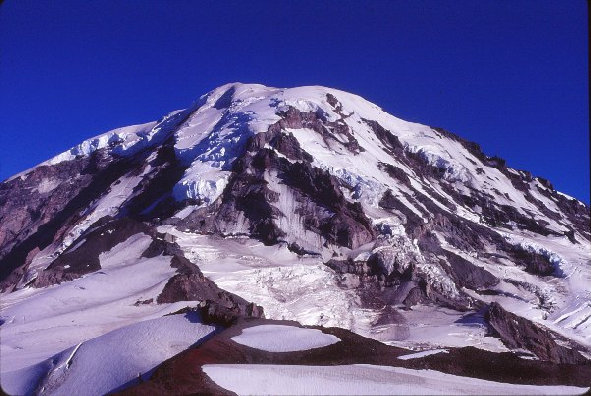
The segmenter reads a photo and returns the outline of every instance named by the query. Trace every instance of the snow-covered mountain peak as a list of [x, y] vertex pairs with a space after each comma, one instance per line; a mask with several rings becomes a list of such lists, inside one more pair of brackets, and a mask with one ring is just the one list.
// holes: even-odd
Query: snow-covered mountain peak
[[[343, 172], [351, 165], [341, 161], [336, 157], [347, 151], [341, 143], [355, 142], [364, 150], [369, 145], [370, 156], [384, 149], [375, 143], [375, 131], [366, 125], [366, 119], [386, 125], [396, 132], [407, 150], [419, 152], [437, 166], [446, 168], [450, 172], [446, 176], [467, 182], [473, 180], [463, 164], [456, 164], [448, 151], [430, 142], [438, 135], [430, 128], [419, 124], [403, 121], [384, 112], [377, 106], [358, 96], [325, 87], [315, 86], [286, 89], [271, 88], [259, 85], [234, 83], [222, 86], [201, 97], [198, 108], [175, 133], [175, 153], [184, 163], [191, 164], [181, 182], [175, 187], [175, 196], [180, 200], [187, 198], [212, 202], [221, 193], [228, 175], [227, 171], [236, 157], [243, 149], [248, 138], [255, 134], [267, 132], [270, 126], [280, 121], [289, 110], [312, 115], [322, 122], [336, 123], [346, 133], [330, 142], [318, 143], [318, 131], [297, 134], [296, 138], [300, 145], [312, 144], [311, 151], [325, 151], [315, 159], [320, 166]], [[360, 169], [353, 169], [354, 177], [361, 178]]]
[[[354, 115], [357, 122], [361, 119], [378, 119], [396, 127], [400, 134], [418, 128], [417, 134], [428, 136], [431, 130], [420, 125], [398, 119], [385, 113], [377, 106], [356, 95], [333, 89], [319, 86], [313, 86], [281, 89], [254, 84], [230, 83], [221, 86], [204, 95], [189, 108], [172, 112], [160, 120], [132, 126], [115, 129], [86, 140], [81, 143], [45, 162], [40, 165], [53, 165], [82, 156], [87, 156], [98, 150], [104, 149], [115, 155], [122, 156], [131, 155], [144, 148], [162, 143], [172, 133], [175, 137], [175, 149], [179, 158], [187, 164], [195, 160], [209, 163], [215, 168], [224, 168], [233, 157], [226, 152], [240, 151], [239, 142], [253, 134], [265, 132], [269, 125], [281, 118], [277, 114], [292, 107], [298, 111], [317, 113], [326, 120], [333, 122], [343, 117], [338, 112]], [[232, 135], [229, 140], [219, 144], [219, 140], [225, 138], [230, 132]], [[338, 109], [331, 105], [332, 100], [338, 102]]]
[[[112, 329], [129, 322], [119, 320], [172, 311], [191, 301], [213, 300], [224, 318], [232, 316], [226, 312], [260, 314], [260, 305], [271, 319], [297, 320], [306, 325], [340, 326], [388, 343], [418, 348], [474, 345], [487, 350], [527, 350], [540, 359], [572, 363], [584, 361], [591, 347], [591, 238], [588, 206], [555, 190], [549, 181], [507, 166], [502, 158], [486, 156], [478, 145], [442, 129], [400, 120], [359, 96], [326, 87], [273, 88], [255, 84], [230, 83], [208, 92], [187, 108], [170, 113], [156, 122], [117, 129], [87, 140], [60, 155], [0, 184], [0, 289], [6, 293], [8, 304], [2, 311], [17, 346], [33, 324], [37, 332], [57, 325], [35, 309], [51, 294], [73, 302], [58, 313], [68, 320], [76, 309], [108, 313], [105, 324], [89, 327], [89, 336], [99, 336], [98, 327]], [[43, 360], [66, 348], [62, 342], [30, 355]], [[19, 309], [31, 314], [27, 322], [17, 319]], [[107, 296], [105, 282], [121, 291]], [[136, 273], [131, 284], [116, 277]], [[80, 332], [66, 340], [82, 342]], [[529, 342], [535, 333], [538, 343]], [[16, 348], [7, 355], [19, 355]]]

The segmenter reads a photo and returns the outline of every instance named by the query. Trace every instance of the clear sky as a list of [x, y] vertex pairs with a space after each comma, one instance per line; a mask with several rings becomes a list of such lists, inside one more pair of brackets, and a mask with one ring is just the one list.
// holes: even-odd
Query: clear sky
[[233, 81], [261, 83], [272, 86], [324, 85], [359, 94], [400, 118], [444, 128], [481, 144], [486, 154], [503, 156], [510, 165], [550, 179], [558, 189], [589, 203], [589, 144], [587, 8], [585, 0], [529, 1], [510, 0], [356, 1], [154, 1], [6, 0], [0, 7], [0, 180], [39, 163], [89, 137], [117, 127], [154, 120], [172, 110], [186, 107], [196, 98], [219, 85]]

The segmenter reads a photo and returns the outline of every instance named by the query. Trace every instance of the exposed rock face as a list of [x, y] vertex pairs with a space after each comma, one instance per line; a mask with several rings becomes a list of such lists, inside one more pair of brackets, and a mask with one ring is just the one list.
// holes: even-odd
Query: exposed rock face
[[585, 348], [554, 333], [521, 317], [511, 313], [502, 308], [498, 303], [492, 303], [489, 308], [487, 315], [487, 320], [498, 333], [503, 341], [511, 348], [522, 348], [533, 352], [538, 358], [555, 362], [575, 364], [585, 363], [589, 361], [576, 349], [584, 350], [589, 353]]
[[[285, 113], [281, 113], [281, 120], [269, 126], [267, 133], [260, 133], [250, 138], [246, 145], [245, 153], [237, 159], [233, 166], [233, 173], [227, 186], [216, 205], [205, 212], [193, 213], [182, 225], [203, 231], [225, 233], [239, 233], [247, 230], [234, 230], [242, 215], [247, 223], [248, 233], [270, 245], [285, 240], [292, 243], [290, 236], [277, 225], [277, 220], [287, 217], [278, 207], [279, 193], [273, 190], [265, 176], [270, 173], [276, 173], [279, 181], [289, 187], [297, 204], [296, 211], [299, 215], [305, 229], [320, 235], [329, 243], [351, 248], [355, 248], [371, 241], [375, 235], [371, 222], [365, 215], [360, 204], [349, 202], [345, 197], [336, 178], [328, 172], [310, 165], [313, 159], [311, 155], [302, 150], [298, 142], [292, 135], [282, 133], [284, 128], [311, 128], [321, 135], [326, 142], [335, 140], [332, 130], [334, 125], [325, 126], [318, 115], [311, 113], [302, 113], [290, 107]], [[349, 149], [353, 143], [346, 143]], [[286, 157], [282, 158], [277, 153]]]
[[490, 273], [482, 268], [475, 265], [461, 256], [451, 252], [445, 252], [446, 256], [451, 267], [452, 275], [457, 284], [462, 287], [466, 287], [473, 290], [484, 289], [497, 285], [500, 281]]
[[141, 233], [152, 234], [150, 227], [142, 223], [126, 218], [112, 220], [104, 217], [96, 228], [83, 237], [79, 238], [74, 244], [55, 259], [49, 266], [39, 273], [33, 283], [34, 287], [42, 287], [79, 278], [85, 274], [96, 272], [101, 269], [99, 257], [101, 253], [108, 252], [118, 244], [123, 242], [133, 235]]
[[11, 273], [19, 267], [18, 273], [23, 274], [26, 266], [26, 258], [31, 250], [45, 248], [55, 241], [59, 241], [67, 230], [80, 220], [78, 211], [84, 210], [100, 192], [124, 173], [127, 166], [123, 163], [109, 163], [110, 159], [104, 158], [103, 153], [97, 152], [90, 157], [50, 166], [41, 166], [28, 173], [26, 178], [18, 177], [1, 184], [0, 191], [0, 238], [4, 239], [4, 243], [0, 243], [0, 287], [4, 290], [9, 284], [19, 282]]
[[[42, 225], [46, 223], [63, 210], [72, 196], [76, 196], [83, 188], [89, 185], [93, 178], [93, 172], [86, 171], [93, 167], [89, 163], [97, 159], [88, 157], [51, 166], [39, 166], [25, 176], [18, 176], [0, 184], [0, 258], [4, 257], [15, 246], [19, 244], [34, 233]], [[78, 183], [67, 183], [74, 178]], [[15, 194], [16, 190], [20, 194]]]
[[[502, 158], [486, 156], [478, 145], [444, 130], [402, 121], [354, 95], [317, 86], [284, 90], [253, 85], [231, 84], [204, 95], [189, 109], [170, 114], [157, 122], [115, 131], [87, 141], [52, 160], [0, 184], [0, 291], [18, 291], [26, 287], [41, 288], [73, 281], [101, 271], [101, 256], [136, 234], [146, 234], [153, 241], [136, 259], [166, 257], [174, 270], [155, 295], [139, 298], [137, 306], [185, 301], [202, 301], [204, 314], [229, 324], [239, 316], [261, 316], [263, 308], [238, 296], [263, 287], [276, 312], [296, 316], [298, 307], [272, 284], [283, 273], [265, 274], [262, 266], [248, 279], [225, 279], [229, 292], [221, 289], [198, 268], [219, 258], [208, 253], [214, 246], [180, 247], [161, 227], [173, 227], [175, 231], [251, 242], [257, 246], [236, 259], [258, 264], [259, 246], [276, 247], [278, 267], [295, 267], [316, 264], [315, 270], [333, 278], [324, 284], [347, 301], [328, 298], [312, 308], [314, 324], [323, 324], [324, 309], [350, 316], [342, 320], [350, 328], [366, 322], [371, 336], [388, 325], [398, 341], [412, 334], [405, 317], [424, 306], [445, 308], [461, 314], [489, 308], [489, 322], [509, 348], [527, 348], [541, 359], [579, 363], [582, 355], [568, 353], [553, 337], [585, 339], [591, 331], [588, 290], [581, 287], [591, 278], [589, 206], [556, 191], [549, 181], [509, 167]], [[506, 312], [504, 304], [526, 307], [524, 317]], [[318, 278], [301, 276], [302, 289]], [[222, 260], [218, 276], [230, 265]], [[363, 310], [361, 321], [352, 310]], [[538, 336], [541, 345], [527, 341]]]
[[403, 204], [403, 202], [395, 197], [394, 197], [392, 192], [389, 188], [383, 195], [379, 202], [379, 206], [392, 212], [404, 216], [404, 220], [405, 228], [410, 232], [416, 228], [424, 224], [421, 216], [417, 214]]
[[521, 249], [512, 249], [513, 256], [518, 264], [524, 265], [527, 272], [537, 275], [544, 276], [552, 275], [555, 271], [555, 266], [549, 261], [549, 259], [541, 254], [535, 252], [531, 252]]
[[374, 271], [387, 276], [394, 276], [398, 278], [409, 277], [412, 272], [412, 263], [402, 254], [396, 249], [392, 247], [386, 246], [371, 255], [368, 260], [368, 264]]
[[264, 312], [263, 308], [253, 303], [245, 304], [239, 303], [227, 304], [225, 305], [209, 300], [200, 303], [200, 312], [205, 323], [213, 323], [228, 327], [235, 324], [240, 320], [244, 318], [252, 318], [256, 319], [260, 318], [264, 318]]
[[[350, 203], [344, 197], [334, 177], [327, 172], [314, 168], [307, 164], [296, 163], [285, 171], [283, 181], [297, 191], [303, 202], [310, 201], [307, 205], [302, 206], [301, 213], [305, 226], [316, 233], [321, 234], [328, 242], [354, 249], [373, 240], [375, 234], [370, 221], [363, 212], [362, 206], [358, 203]], [[329, 209], [329, 216], [323, 215], [322, 211]]]

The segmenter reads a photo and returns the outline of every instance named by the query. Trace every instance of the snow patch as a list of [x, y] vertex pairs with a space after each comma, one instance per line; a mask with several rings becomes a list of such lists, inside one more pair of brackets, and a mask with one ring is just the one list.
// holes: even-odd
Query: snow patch
[[44, 178], [35, 189], [41, 194], [46, 194], [54, 190], [61, 183], [60, 180], [50, 179], [48, 179]]
[[298, 351], [318, 348], [333, 344], [341, 340], [339, 338], [316, 329], [299, 328], [291, 326], [279, 325], [262, 325], [244, 329], [240, 335], [232, 338], [232, 340], [240, 344], [270, 352], [285, 352]]
[[450, 352], [446, 349], [433, 349], [435, 350], [430, 350], [399, 356], [398, 355], [398, 359], [405, 360], [420, 358], [440, 353], [446, 353]]

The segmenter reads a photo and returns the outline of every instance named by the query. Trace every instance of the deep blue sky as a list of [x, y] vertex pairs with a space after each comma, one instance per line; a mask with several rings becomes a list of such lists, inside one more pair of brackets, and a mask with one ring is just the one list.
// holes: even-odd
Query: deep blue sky
[[481, 144], [485, 152], [506, 158], [510, 166], [525, 169], [551, 180], [557, 188], [589, 203], [589, 131], [587, 57], [587, 9], [584, 0], [532, 1], [325, 1], [79, 1], [6, 0], [0, 7], [0, 180], [36, 164], [89, 137], [120, 126], [154, 120], [172, 110], [185, 107], [202, 94], [229, 81], [255, 82], [273, 86], [326, 85], [362, 95], [398, 117], [444, 128]]

